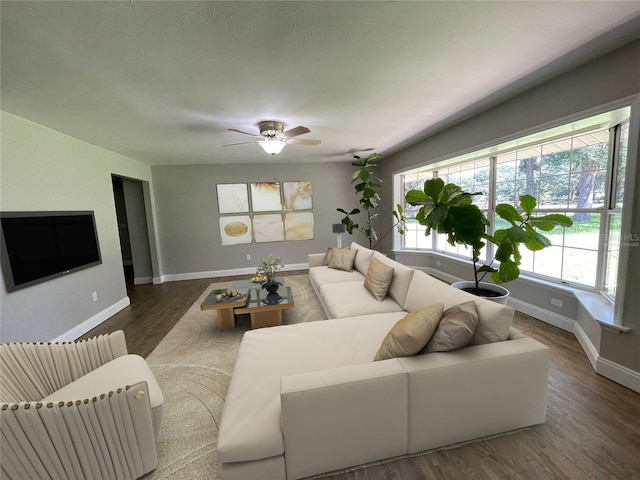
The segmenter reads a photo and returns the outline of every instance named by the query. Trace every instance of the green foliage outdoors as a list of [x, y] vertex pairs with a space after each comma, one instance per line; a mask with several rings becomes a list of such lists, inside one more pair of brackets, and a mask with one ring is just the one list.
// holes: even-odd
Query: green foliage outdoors
[[[519, 267], [522, 257], [519, 249], [521, 245], [532, 251], [541, 250], [551, 245], [550, 240], [539, 231], [549, 232], [558, 227], [569, 227], [573, 225], [573, 221], [565, 215], [554, 213], [535, 217], [533, 213], [537, 205], [536, 198], [529, 194], [521, 195], [519, 208], [509, 204], [500, 204], [496, 206], [496, 213], [506, 224], [505, 228], [497, 229], [492, 236], [487, 233], [489, 222], [482, 211], [473, 202], [473, 197], [482, 192], [471, 193], [463, 191], [461, 187], [452, 183], [445, 184], [441, 178], [426, 180], [422, 190], [409, 190], [405, 196], [406, 202], [413, 206], [419, 206], [416, 218], [417, 222], [426, 227], [424, 235], [428, 235], [434, 230], [439, 234], [445, 234], [450, 245], [460, 244], [471, 247], [476, 287], [486, 274], [490, 273], [494, 282], [501, 284], [518, 278], [520, 272]], [[495, 258], [486, 264], [479, 265], [480, 254], [487, 241], [497, 245]], [[492, 266], [495, 261], [499, 262], [499, 268]]]

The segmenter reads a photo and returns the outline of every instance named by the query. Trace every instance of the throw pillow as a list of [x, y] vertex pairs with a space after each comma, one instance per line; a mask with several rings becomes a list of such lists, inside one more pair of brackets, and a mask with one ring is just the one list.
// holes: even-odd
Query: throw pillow
[[426, 344], [430, 339], [435, 331], [441, 318], [443, 311], [443, 304], [439, 303], [424, 308], [408, 314], [394, 325], [382, 342], [380, 347], [374, 358], [374, 361], [382, 360], [399, 357], [411, 356], [417, 354]]
[[334, 248], [331, 254], [331, 257], [329, 261], [328, 267], [331, 268], [347, 271], [352, 271], [357, 251], [346, 248]]
[[323, 265], [328, 267], [334, 248], [331, 247], [327, 249], [323, 262]]
[[393, 278], [394, 269], [384, 264], [376, 258], [373, 258], [365, 276], [364, 283], [365, 288], [372, 294], [377, 301], [382, 301], [386, 296]]
[[430, 340], [420, 353], [441, 352], [456, 350], [465, 347], [470, 343], [474, 336], [478, 325], [478, 315], [475, 302], [469, 301], [449, 308], [443, 312], [441, 320], [435, 332]]

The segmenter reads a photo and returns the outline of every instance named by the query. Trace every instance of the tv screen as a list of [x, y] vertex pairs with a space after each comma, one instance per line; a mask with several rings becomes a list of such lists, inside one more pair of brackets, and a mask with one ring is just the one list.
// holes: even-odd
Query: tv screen
[[85, 211], [83, 212], [1, 212], [2, 238], [2, 267], [8, 292], [10, 292], [102, 263], [93, 212]]

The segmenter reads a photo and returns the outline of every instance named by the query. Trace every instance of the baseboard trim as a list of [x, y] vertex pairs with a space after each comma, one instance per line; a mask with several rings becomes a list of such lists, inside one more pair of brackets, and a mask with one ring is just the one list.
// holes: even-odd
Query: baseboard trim
[[599, 374], [636, 392], [640, 394], [640, 373], [627, 368], [609, 360], [599, 357], [597, 363], [595, 370]]
[[575, 334], [576, 321], [568, 317], [563, 316], [556, 313], [514, 298], [510, 296], [508, 300], [508, 305], [521, 312], [536, 318], [561, 329]]
[[135, 277], [134, 280], [134, 285], [150, 284], [153, 282], [153, 278], [151, 277]]
[[[164, 275], [160, 277], [162, 283], [169, 281], [173, 281], [192, 280], [210, 278], [224, 276], [250, 275], [256, 272], [256, 267], [245, 267], [243, 268], [217, 270], [211, 271], [195, 272], [179, 274], [172, 274]], [[308, 270], [308, 263], [300, 263], [298, 264], [287, 264], [281, 271]]]
[[123, 309], [130, 305], [130, 298], [127, 296], [98, 313], [52, 340], [54, 342], [71, 341], [75, 340], [81, 336], [94, 328]]

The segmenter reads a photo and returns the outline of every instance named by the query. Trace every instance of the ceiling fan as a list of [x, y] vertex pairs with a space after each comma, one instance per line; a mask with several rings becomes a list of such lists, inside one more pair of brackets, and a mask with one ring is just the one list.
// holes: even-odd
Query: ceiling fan
[[311, 132], [307, 127], [300, 126], [284, 131], [284, 123], [276, 121], [263, 121], [257, 124], [260, 132], [259, 134], [251, 133], [236, 129], [230, 128], [228, 130], [263, 139], [250, 142], [245, 142], [223, 145], [224, 146], [232, 146], [245, 144], [256, 143], [260, 145], [266, 153], [273, 155], [279, 154], [287, 144], [316, 146], [320, 144], [320, 140], [303, 139], [293, 138]]

